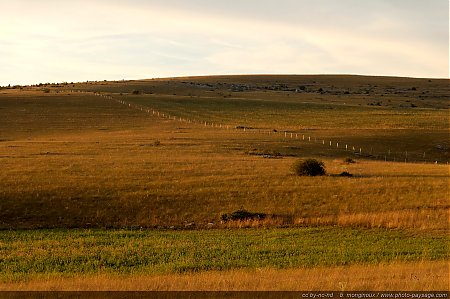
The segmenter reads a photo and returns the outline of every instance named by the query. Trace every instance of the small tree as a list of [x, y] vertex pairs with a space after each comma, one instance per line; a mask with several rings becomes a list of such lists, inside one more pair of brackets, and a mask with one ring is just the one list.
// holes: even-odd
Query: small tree
[[307, 159], [305, 160], [299, 160], [294, 163], [293, 168], [294, 171], [297, 175], [302, 176], [321, 176], [326, 174], [324, 163], [315, 159]]

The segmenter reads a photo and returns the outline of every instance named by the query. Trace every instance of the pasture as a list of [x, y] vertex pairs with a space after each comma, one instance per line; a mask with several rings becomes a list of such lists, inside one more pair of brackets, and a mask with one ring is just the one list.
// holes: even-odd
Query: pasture
[[[340, 269], [345, 274], [345, 268], [354, 269], [364, 265], [370, 269], [381, 264], [397, 264], [401, 268], [408, 267], [413, 262], [421, 266], [412, 272], [415, 276], [419, 275], [421, 280], [426, 278], [425, 274], [431, 268], [437, 269], [443, 265], [441, 261], [448, 256], [446, 237], [417, 236], [397, 231], [390, 232], [382, 229], [367, 230], [361, 229], [344, 229], [333, 227], [314, 228], [229, 230], [160, 231], [100, 230], [53, 230], [12, 232], [1, 232], [3, 258], [1, 281], [21, 285], [38, 280], [44, 280], [57, 282], [59, 278], [73, 279], [77, 277], [95, 281], [102, 276], [104, 284], [115, 277], [136, 277], [152, 275], [156, 279], [187, 277], [193, 276], [190, 282], [203, 289], [196, 280], [199, 273], [212, 272], [214, 276], [221, 272], [225, 274], [235, 271], [245, 277], [245, 273], [255, 272], [265, 275], [273, 268], [285, 273], [300, 271], [307, 272], [313, 269]], [[427, 284], [442, 285], [445, 280], [441, 269], [427, 279]], [[349, 288], [362, 287], [345, 279], [329, 283], [332, 289], [339, 289], [339, 283], [350, 283]], [[151, 283], [139, 282], [136, 287], [154, 289]], [[267, 281], [262, 287], [266, 289], [274, 289]], [[298, 286], [291, 282], [290, 289], [298, 290]], [[253, 286], [247, 277], [247, 288]], [[239, 275], [232, 280], [235, 284], [239, 279]], [[93, 284], [88, 282], [89, 288], [96, 288]], [[385, 285], [389, 279], [381, 279]], [[414, 282], [411, 276], [405, 279]], [[210, 280], [209, 285], [218, 284]], [[255, 280], [253, 287], [258, 284]], [[169, 283], [166, 288], [171, 288]]]
[[[440, 289], [448, 281], [448, 252], [449, 205], [448, 201], [449, 153], [448, 80], [333, 76], [231, 76], [62, 84], [0, 90], [0, 229], [0, 276], [6, 289], [37, 287], [37, 282], [48, 276], [63, 289], [77, 278], [92, 281], [106, 275], [105, 281], [112, 281], [118, 276], [163, 279], [171, 276], [200, 278], [187, 289], [221, 289], [216, 285], [208, 284], [202, 275], [216, 277], [237, 271], [244, 277], [261, 268], [260, 276], [309, 271], [367, 269], [397, 265], [399, 270], [414, 267], [425, 276], [431, 266], [447, 273], [427, 280], [427, 289]], [[290, 167], [296, 160], [305, 157], [322, 159], [328, 174], [323, 177], [296, 177]], [[243, 209], [267, 215], [264, 219], [222, 222], [221, 215]], [[406, 278], [399, 285], [408, 289], [420, 289], [420, 284]], [[242, 284], [241, 289], [270, 289], [268, 284]], [[348, 285], [347, 289], [372, 288], [370, 283]], [[382, 289], [386, 282], [379, 276], [371, 285]], [[338, 176], [345, 171], [354, 177]], [[336, 289], [342, 281], [330, 283]], [[296, 289], [287, 282], [286, 289]], [[184, 289], [179, 284], [171, 289]], [[355, 163], [345, 162], [350, 157]]]

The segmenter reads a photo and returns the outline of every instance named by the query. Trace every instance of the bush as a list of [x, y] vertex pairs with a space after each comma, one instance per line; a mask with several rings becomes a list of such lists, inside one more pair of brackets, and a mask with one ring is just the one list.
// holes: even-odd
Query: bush
[[140, 93], [140, 91], [138, 90], [133, 90], [132, 93], [134, 95], [139, 95]]
[[302, 176], [321, 176], [326, 174], [324, 163], [315, 159], [307, 159], [305, 160], [299, 160], [294, 163], [293, 168], [294, 171], [297, 175]]
[[265, 219], [267, 215], [263, 213], [256, 213], [250, 212], [244, 209], [240, 209], [230, 214], [222, 214], [221, 217], [222, 222], [235, 221], [257, 220], [261, 220]]

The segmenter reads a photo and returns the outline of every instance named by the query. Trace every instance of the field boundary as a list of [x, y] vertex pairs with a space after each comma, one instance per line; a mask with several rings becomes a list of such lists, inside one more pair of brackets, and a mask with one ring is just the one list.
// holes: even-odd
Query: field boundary
[[422, 155], [413, 154], [407, 150], [403, 152], [393, 152], [388, 148], [382, 153], [378, 152], [374, 152], [372, 147], [370, 150], [359, 145], [351, 144], [339, 141], [340, 138], [336, 137], [334, 140], [319, 138], [313, 134], [291, 130], [274, 130], [248, 127], [244, 126], [226, 124], [190, 118], [176, 116], [159, 110], [153, 107], [144, 106], [118, 99], [111, 95], [98, 92], [89, 92], [77, 90], [71, 90], [66, 92], [87, 93], [109, 100], [113, 101], [131, 109], [135, 109], [161, 119], [176, 121], [181, 123], [194, 124], [206, 128], [211, 128], [221, 130], [233, 131], [248, 134], [256, 134], [265, 135], [283, 140], [295, 140], [306, 143], [320, 145], [324, 148], [332, 149], [336, 151], [340, 151], [356, 157], [387, 162], [396, 162], [420, 164], [444, 164], [448, 165], [449, 161], [444, 158], [439, 160], [429, 160], [425, 151]]

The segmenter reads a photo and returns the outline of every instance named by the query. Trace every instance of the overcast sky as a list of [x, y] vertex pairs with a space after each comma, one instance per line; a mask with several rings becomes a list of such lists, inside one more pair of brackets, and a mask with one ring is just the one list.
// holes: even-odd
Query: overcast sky
[[417, 77], [449, 77], [449, 0], [153, 0], [75, 0], [70, 1], [52, 0], [0, 0], [0, 85], [71, 81], [137, 79], [172, 76], [227, 74], [346, 74], [387, 75]]

